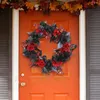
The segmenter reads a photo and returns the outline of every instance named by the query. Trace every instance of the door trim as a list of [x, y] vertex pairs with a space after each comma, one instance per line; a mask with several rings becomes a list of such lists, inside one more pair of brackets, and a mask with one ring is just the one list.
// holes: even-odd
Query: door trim
[[[12, 18], [12, 100], [19, 100], [19, 10], [13, 9]], [[81, 10], [79, 17], [79, 63], [80, 67], [79, 70], [80, 68], [79, 72], [80, 70], [79, 82], [80, 86], [79, 87], [80, 95], [79, 100], [86, 100], [86, 39], [85, 35], [86, 33], [85, 29], [86, 31], [85, 26], [86, 26], [85, 21], [85, 11]]]
[[14, 9], [12, 13], [12, 100], [19, 100], [19, 11]]
[[79, 71], [80, 75], [79, 77], [80, 83], [79, 82], [80, 85], [80, 100], [86, 100], [86, 24], [85, 15], [86, 15], [85, 11], [81, 10], [79, 18], [79, 61], [80, 69], [79, 67], [80, 71], [79, 69], [80, 73]]

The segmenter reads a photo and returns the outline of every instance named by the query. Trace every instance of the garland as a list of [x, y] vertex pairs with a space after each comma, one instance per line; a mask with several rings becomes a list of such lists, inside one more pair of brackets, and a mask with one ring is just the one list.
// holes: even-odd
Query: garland
[[[75, 44], [71, 44], [71, 41], [69, 32], [67, 32], [63, 29], [62, 28], [58, 28], [56, 24], [49, 25], [45, 22], [40, 22], [39, 26], [32, 32], [27, 33], [29, 34], [29, 35], [28, 39], [24, 42], [23, 49], [24, 47], [23, 52], [24, 56], [30, 59], [32, 63], [32, 67], [36, 66], [41, 68], [43, 73], [49, 73], [53, 71], [59, 74], [63, 73], [62, 72], [62, 68], [61, 67], [63, 64], [64, 63], [69, 59], [72, 54], [72, 52], [76, 47], [76, 45]], [[38, 48], [40, 44], [40, 40], [43, 38], [47, 38], [50, 39], [50, 42], [54, 42], [58, 44], [59, 45], [61, 46], [58, 49], [54, 50], [54, 54], [51, 59], [48, 59], [46, 55], [42, 55], [42, 50], [41, 50]]]
[[26, 0], [21, 1], [19, 0], [1, 0], [0, 7], [2, 11], [4, 8], [10, 7], [8, 8], [13, 8], [17, 9], [20, 8], [24, 9], [25, 12], [29, 10], [39, 10], [37, 11], [41, 10], [45, 13], [47, 14], [48, 13], [51, 11], [68, 11], [72, 13], [79, 14], [80, 10], [84, 10], [89, 8], [93, 8], [99, 6], [100, 6], [100, 0], [79, 0], [77, 1], [73, 0], [69, 0], [71, 2], [68, 2], [68, 0], [38, 0], [34, 0], [34, 2], [30, 2]]

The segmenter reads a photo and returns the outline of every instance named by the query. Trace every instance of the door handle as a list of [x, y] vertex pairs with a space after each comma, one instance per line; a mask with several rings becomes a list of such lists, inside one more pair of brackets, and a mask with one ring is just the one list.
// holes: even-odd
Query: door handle
[[22, 87], [26, 86], [26, 83], [25, 82], [21, 82], [20, 84]]

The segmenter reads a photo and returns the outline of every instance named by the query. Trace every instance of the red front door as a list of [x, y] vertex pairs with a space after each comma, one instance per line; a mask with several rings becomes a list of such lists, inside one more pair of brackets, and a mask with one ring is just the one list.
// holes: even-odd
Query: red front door
[[[22, 83], [26, 83], [23, 85], [19, 85], [19, 96], [20, 94], [19, 100], [79, 100], [79, 31], [78, 16], [75, 16], [70, 14], [66, 12], [51, 12], [49, 16], [47, 15], [43, 15], [42, 12], [31, 12], [25, 13], [22, 11], [20, 11], [19, 18], [20, 18], [20, 22], [19, 26], [20, 26], [19, 36], [20, 36], [19, 42], [20, 47], [19, 52], [20, 50], [19, 57], [19, 80], [20, 84]], [[28, 37], [27, 32], [29, 32], [33, 30], [33, 26], [35, 23], [40, 24], [38, 23], [42, 21], [47, 21], [48, 23], [52, 23], [57, 22], [55, 23], [59, 26], [65, 27], [64, 28], [71, 33], [71, 41], [72, 43], [77, 45], [77, 48], [73, 51], [73, 55], [72, 55], [70, 60], [63, 65], [63, 69], [64, 73], [63, 75], [58, 75], [54, 73], [49, 74], [51, 75], [46, 75], [42, 73], [41, 74], [41, 69], [37, 68], [31, 68], [29, 59], [28, 59], [22, 55], [23, 50], [22, 46], [22, 42], [26, 40]], [[40, 47], [42, 49], [43, 53], [47, 55], [47, 56], [49, 59], [52, 55], [54, 49], [57, 48], [57, 45], [53, 43], [50, 43], [49, 40], [45, 39], [39, 42], [41, 42]]]

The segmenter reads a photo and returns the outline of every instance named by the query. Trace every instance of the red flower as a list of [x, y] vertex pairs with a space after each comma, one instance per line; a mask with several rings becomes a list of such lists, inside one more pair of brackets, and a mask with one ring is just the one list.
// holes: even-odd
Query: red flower
[[36, 29], [36, 33], [40, 33], [41, 31], [41, 29]]
[[57, 67], [61, 66], [62, 62], [52, 61], [52, 65], [55, 67]]
[[36, 63], [36, 65], [42, 68], [45, 66], [45, 62], [41, 59], [39, 59]]
[[55, 29], [53, 33], [54, 36], [59, 36], [61, 33], [59, 29]]
[[70, 43], [65, 43], [61, 49], [59, 50], [62, 52], [66, 52], [64, 51], [69, 52], [70, 52]]
[[27, 45], [27, 50], [29, 51], [33, 51], [36, 47], [37, 46], [33, 43]]
[[43, 30], [43, 33], [46, 37], [47, 33], [46, 30]]
[[70, 47], [70, 43], [65, 43], [63, 46], [63, 47], [68, 48]]

